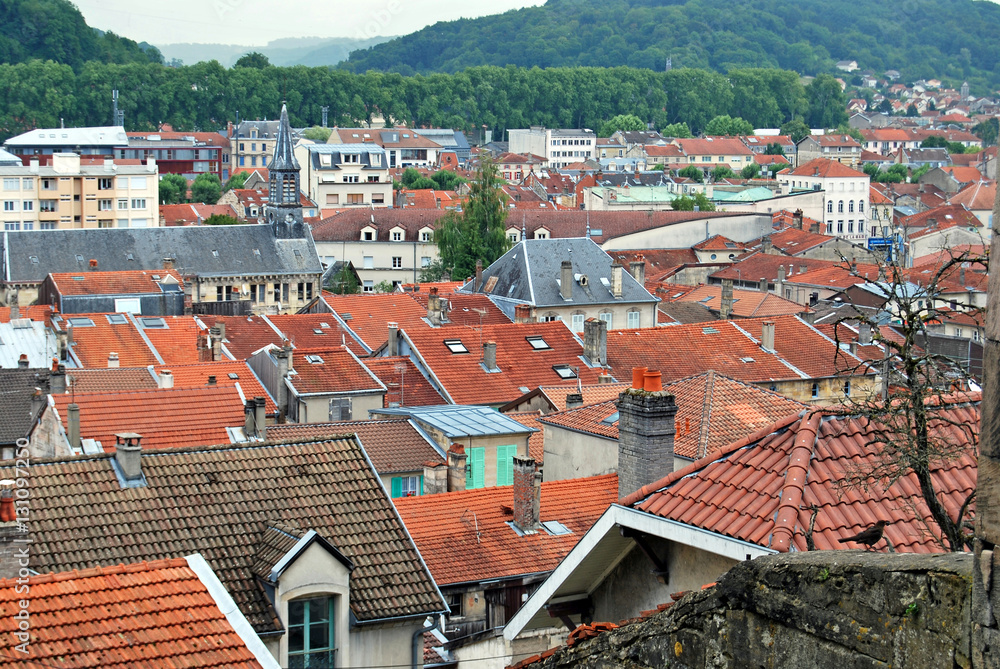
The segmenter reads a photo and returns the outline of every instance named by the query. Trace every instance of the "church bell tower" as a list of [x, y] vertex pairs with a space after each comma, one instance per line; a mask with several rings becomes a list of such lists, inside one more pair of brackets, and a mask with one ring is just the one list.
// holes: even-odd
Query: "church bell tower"
[[269, 167], [269, 199], [265, 209], [265, 216], [268, 223], [273, 228], [276, 238], [283, 239], [306, 237], [306, 233], [300, 197], [300, 167], [294, 155], [292, 141], [292, 135], [286, 106], [283, 102], [273, 158]]

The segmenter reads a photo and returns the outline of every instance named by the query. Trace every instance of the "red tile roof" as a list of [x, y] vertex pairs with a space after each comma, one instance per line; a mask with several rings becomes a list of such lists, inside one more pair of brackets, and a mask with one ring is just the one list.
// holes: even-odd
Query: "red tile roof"
[[23, 583], [24, 589], [15, 587], [20, 581], [0, 579], [0, 607], [12, 616], [23, 599], [30, 610], [31, 637], [27, 655], [14, 649], [19, 642], [11, 631], [6, 630], [0, 639], [0, 655], [8, 659], [9, 666], [131, 669], [135, 667], [183, 667], [191, 669], [218, 667], [251, 669], [261, 667], [206, 587], [184, 557], [125, 565], [111, 566], [32, 576]]
[[381, 393], [385, 391], [378, 379], [346, 348], [298, 348], [293, 352], [293, 372], [286, 379], [299, 394], [310, 394], [374, 392]]
[[[453, 293], [442, 297], [448, 301], [448, 319], [451, 324], [477, 327], [481, 324], [499, 325], [512, 322], [485, 294]], [[406, 293], [411, 297], [426, 311], [429, 294], [424, 292]]]
[[[878, 276], [879, 270], [876, 265], [861, 263], [857, 263], [856, 277], [845, 263], [836, 261], [794, 258], [786, 256], [757, 253], [747, 256], [739, 262], [713, 273], [710, 278], [714, 280], [730, 279], [756, 282], [759, 278], [765, 278], [772, 283], [776, 282], [780, 266], [786, 269], [786, 283], [810, 285], [839, 289], [844, 289], [865, 281], [865, 273], [873, 279]], [[800, 271], [805, 266], [806, 272]]]
[[[202, 354], [199, 350], [199, 338], [201, 334], [201, 328], [191, 316], [184, 317], [164, 317], [167, 328], [142, 327], [142, 333], [147, 337], [162, 359], [164, 364], [173, 365], [193, 364], [200, 361]], [[143, 318], [137, 317], [139, 324], [143, 326]]]
[[174, 278], [183, 290], [183, 278], [174, 270], [158, 270], [152, 271], [81, 272], [71, 273], [53, 273], [49, 275], [60, 295], [107, 295], [158, 294], [162, 292], [159, 282], [168, 275]]
[[[750, 290], [733, 289], [733, 296], [732, 315], [739, 318], [749, 318], [796, 314], [809, 311], [808, 307], [796, 303], [773, 294]], [[675, 300], [681, 302], [696, 302], [702, 304], [713, 312], [719, 312], [721, 308], [721, 298], [722, 286], [718, 284], [698, 286]]]
[[697, 250], [708, 251], [714, 250], [721, 251], [742, 251], [746, 245], [740, 242], [736, 242], [720, 234], [716, 234], [701, 242], [695, 244], [692, 248]]
[[174, 226], [199, 225], [204, 221], [214, 215], [226, 216], [237, 219], [239, 213], [230, 205], [211, 205], [199, 203], [184, 203], [186, 204], [159, 205], [160, 215], [164, 226]]
[[[833, 237], [817, 233], [811, 232], [807, 229], [801, 229], [793, 227], [787, 227], [771, 235], [771, 242], [774, 247], [792, 256], [809, 250], [834, 239]], [[806, 228], [811, 220], [806, 217], [803, 221]]]
[[152, 449], [230, 443], [226, 427], [244, 427], [244, 402], [234, 387], [218, 386], [212, 387], [206, 386], [197, 388], [103, 393], [66, 393], [52, 396], [64, 430], [67, 426], [67, 405], [74, 401], [80, 408], [80, 433], [82, 439], [94, 439], [100, 441], [105, 451], [112, 452], [115, 448], [115, 433], [132, 432], [142, 435], [142, 447]]
[[[54, 312], [53, 307], [49, 305], [36, 305], [23, 306], [19, 307], [19, 318], [26, 318], [33, 321], [48, 323]], [[11, 307], [0, 307], [0, 323], [8, 323], [11, 319]]]
[[[72, 327], [72, 339], [71, 350], [83, 367], [99, 368], [108, 366], [109, 353], [114, 352], [118, 354], [120, 367], [141, 367], [159, 363], [143, 336], [128, 317], [125, 323], [111, 324], [105, 314], [73, 314], [65, 318], [88, 318], [94, 325]], [[64, 320], [59, 327], [66, 328], [68, 324]]]
[[439, 586], [549, 572], [558, 564], [617, 497], [617, 474], [541, 483], [540, 517], [542, 522], [558, 521], [572, 531], [567, 535], [551, 535], [543, 530], [521, 537], [506, 523], [512, 520], [513, 486], [505, 486], [398, 499], [395, 506]]
[[674, 143], [681, 148], [684, 154], [688, 156], [697, 155], [728, 156], [733, 155], [752, 155], [751, 151], [740, 139], [729, 137], [712, 137], [708, 138], [675, 139]]
[[432, 406], [446, 403], [442, 397], [419, 371], [408, 357], [397, 356], [391, 357], [365, 358], [362, 362], [388, 389], [382, 406], [388, 407], [392, 403], [397, 403], [401, 406]]
[[529, 456], [536, 461], [539, 466], [543, 465], [544, 455], [544, 428], [538, 421], [542, 415], [542, 411], [526, 411], [522, 412], [509, 412], [504, 415], [527, 427], [539, 430], [530, 434], [528, 446], [529, 450]]
[[268, 322], [266, 318], [259, 316], [226, 316], [198, 315], [198, 319], [207, 329], [220, 324], [225, 325], [225, 337], [223, 342], [224, 348], [238, 360], [245, 360], [254, 352], [270, 344], [282, 345], [282, 338]]
[[640, 260], [645, 261], [645, 276], [648, 281], [665, 273], [686, 264], [698, 264], [698, 257], [691, 248], [686, 249], [661, 249], [623, 250], [612, 250], [606, 251], [612, 258], [622, 264], [627, 270], [630, 262]]
[[153, 390], [158, 388], [158, 383], [147, 367], [129, 368], [79, 368], [67, 370], [67, 391], [79, 393], [112, 392], [139, 390]]
[[912, 228], [921, 228], [908, 231], [908, 238], [912, 239], [932, 233], [936, 230], [953, 227], [962, 227], [979, 228], [983, 225], [972, 212], [960, 204], [949, 204], [932, 208], [910, 216], [896, 218], [897, 225]]
[[316, 314], [300, 314], [270, 315], [265, 318], [297, 349], [304, 348], [325, 348], [338, 347], [345, 343], [356, 353], [360, 355], [366, 355], [365, 351], [355, 343], [349, 333], [343, 330], [332, 313], [318, 313]]
[[[426, 309], [407, 294], [397, 293], [381, 294], [329, 295], [324, 298], [330, 307], [362, 342], [372, 351], [376, 350], [388, 340], [388, 322], [396, 322], [402, 329], [413, 329], [427, 326], [421, 319], [426, 316]], [[360, 356], [366, 353], [356, 351]]]
[[[818, 508], [812, 537], [818, 550], [843, 549], [838, 539], [848, 537], [882, 519], [891, 522], [884, 534], [895, 552], [931, 553], [944, 551], [936, 526], [926, 520], [930, 516], [914, 474], [904, 475], [887, 487], [875, 482], [862, 491], [843, 483], [858, 464], [874, 458], [867, 426], [857, 418], [816, 409], [803, 416], [792, 415], [624, 498], [621, 503], [649, 513], [783, 552], [807, 550], [804, 532], [809, 526], [812, 504]], [[962, 454], [937, 465], [932, 475], [939, 497], [952, 518], [976, 486], [977, 470], [972, 444]], [[945, 413], [949, 424], [938, 423], [932, 434], [956, 444], [969, 444], [969, 437], [960, 425], [980, 425], [979, 393], [954, 398]]]
[[951, 175], [960, 183], [971, 183], [980, 181], [984, 178], [977, 168], [969, 166], [957, 166], [953, 165], [940, 168], [945, 172]]
[[995, 181], [979, 181], [966, 187], [958, 193], [952, 196], [949, 201], [951, 204], [962, 205], [970, 210], [992, 210], [996, 195], [997, 188]]
[[[485, 325], [481, 329], [464, 327], [430, 328], [425, 326], [403, 331], [414, 349], [413, 355], [420, 359], [437, 387], [442, 387], [450, 402], [458, 404], [502, 404], [517, 398], [529, 389], [564, 380], [553, 368], [562, 364], [578, 368], [582, 383], [597, 383], [600, 370], [589, 368], [579, 360], [584, 348], [562, 321], [544, 323]], [[481, 365], [482, 343], [496, 342], [496, 366], [502, 371], [489, 373]], [[468, 353], [452, 353], [445, 344], [445, 340], [460, 340]], [[548, 348], [537, 350], [529, 344], [527, 337], [542, 337]]]
[[[677, 455], [691, 459], [704, 457], [790, 414], [800, 413], [807, 405], [711, 371], [664, 385], [664, 391], [674, 395], [678, 409], [675, 419], [675, 435], [674, 450]], [[547, 415], [539, 419], [543, 423], [589, 433], [618, 440], [618, 421], [605, 422], [618, 411], [616, 399]]]
[[264, 397], [266, 402], [266, 414], [277, 414], [277, 406], [257, 377], [246, 362], [241, 360], [225, 360], [216, 362], [211, 361], [187, 365], [158, 365], [153, 369], [156, 374], [168, 369], [172, 374], [175, 388], [198, 388], [207, 386], [209, 376], [215, 376], [216, 384], [220, 386], [234, 386], [239, 385], [245, 398]]
[[782, 172], [783, 175], [832, 178], [851, 178], [868, 177], [865, 173], [853, 169], [837, 161], [824, 159], [820, 158], [816, 158], [805, 163], [796, 168]]
[[773, 322], [775, 327], [775, 347], [777, 355], [810, 378], [830, 377], [847, 374], [851, 375], [866, 373], [860, 367], [862, 363], [857, 357], [838, 347], [836, 343], [812, 326], [796, 316], [785, 315], [776, 317], [744, 319], [733, 323], [759, 342], [761, 336], [763, 323], [767, 321]]

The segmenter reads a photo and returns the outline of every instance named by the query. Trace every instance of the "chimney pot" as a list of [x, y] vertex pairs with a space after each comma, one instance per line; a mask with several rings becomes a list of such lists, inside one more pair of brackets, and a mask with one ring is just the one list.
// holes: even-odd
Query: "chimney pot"
[[645, 264], [644, 260], [640, 259], [635, 261], [631, 261], [629, 264], [630, 272], [634, 279], [641, 285], [645, 284], [644, 276], [645, 274]]
[[584, 326], [584, 355], [592, 366], [604, 366], [607, 361], [607, 323], [601, 319], [591, 318], [585, 321]]
[[158, 379], [158, 384], [160, 389], [170, 389], [174, 387], [174, 378], [171, 371], [165, 369], [160, 371]]
[[27, 354], [22, 353], [19, 357], [18, 362], [18, 368], [23, 369], [28, 368], [29, 364], [29, 360]]
[[66, 379], [65, 366], [61, 364], [54, 357], [52, 368], [49, 378], [49, 389], [52, 394], [64, 394], [66, 391]]
[[81, 450], [80, 420], [79, 407], [76, 403], [70, 403], [67, 408], [67, 437], [71, 448], [75, 450]]
[[573, 300], [572, 291], [573, 277], [572, 262], [568, 260], [564, 260], [561, 264], [560, 291], [562, 299], [567, 300]]
[[571, 409], [576, 408], [583, 405], [583, 397], [581, 393], [572, 393], [566, 395], [566, 408]]
[[619, 497], [624, 497], [672, 473], [674, 469], [674, 451], [676, 404], [673, 396], [661, 392], [639, 393], [637, 388], [627, 390], [621, 393], [618, 400], [619, 418], [619, 452], [618, 457]]
[[95, 259], [90, 259], [89, 262], [89, 267], [92, 269], [97, 269], [98, 267], [98, 261]]
[[528, 304], [523, 304], [515, 306], [515, 323], [530, 323], [534, 321], [531, 314], [532, 307]]
[[142, 485], [143, 476], [141, 466], [141, 435], [134, 433], [119, 433], [115, 435], [116, 439], [115, 462], [124, 479], [125, 487], [137, 487]]
[[722, 320], [728, 320], [732, 314], [734, 301], [733, 288], [733, 279], [724, 279], [722, 283], [721, 295], [720, 316]]
[[872, 329], [870, 323], [858, 323], [858, 341], [860, 345], [865, 346], [870, 345], [872, 340]]
[[769, 282], [767, 278], [762, 277], [759, 282], [759, 288], [760, 292], [768, 292], [769, 288]]
[[217, 385], [217, 380], [215, 375], [209, 375], [207, 381], [207, 385], [209, 386], [213, 386]]
[[659, 392], [663, 390], [662, 385], [662, 374], [658, 371], [654, 372], [646, 371], [643, 376], [643, 390], [647, 392]]
[[119, 355], [115, 352], [109, 352], [108, 357], [108, 368], [117, 368], [120, 366]]
[[648, 368], [644, 367], [637, 367], [632, 369], [632, 388], [636, 390], [644, 390], [644, 375]]

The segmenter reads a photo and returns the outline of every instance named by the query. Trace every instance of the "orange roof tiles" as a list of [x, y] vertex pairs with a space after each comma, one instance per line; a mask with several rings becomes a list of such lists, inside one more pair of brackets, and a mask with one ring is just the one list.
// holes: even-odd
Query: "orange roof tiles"
[[544, 530], [520, 537], [507, 523], [513, 516], [505, 510], [513, 508], [513, 486], [505, 486], [406, 498], [395, 500], [399, 513], [437, 583], [442, 586], [548, 572], [558, 564], [617, 497], [617, 474], [541, 483], [540, 518], [542, 522], [558, 521], [572, 531], [567, 535], [550, 535]]
[[[771, 241], [773, 246], [792, 256], [816, 247], [835, 238], [827, 235], [811, 232], [809, 230], [792, 227], [787, 227], [771, 235]], [[806, 228], [812, 220], [804, 217]]]
[[971, 184], [950, 198], [949, 202], [952, 204], [962, 205], [970, 210], [992, 210], [996, 194], [997, 189], [995, 181], [980, 181], [976, 183]]
[[136, 318], [143, 334], [150, 342], [162, 359], [164, 364], [173, 365], [191, 364], [199, 362], [202, 354], [199, 350], [199, 338], [201, 334], [201, 328], [192, 317], [164, 317], [165, 328], [147, 326], [147, 319], [137, 316]]
[[763, 322], [769, 321], [774, 323], [775, 331], [775, 348], [777, 355], [810, 378], [830, 377], [840, 375], [864, 374], [865, 370], [861, 368], [862, 362], [854, 355], [838, 347], [836, 343], [815, 328], [798, 317], [785, 315], [765, 319], [759, 318], [738, 320], [733, 324], [758, 341], [761, 339]]
[[108, 367], [108, 359], [111, 352], [117, 353], [120, 367], [142, 367], [159, 362], [149, 345], [133, 322], [126, 316], [124, 323], [111, 324], [105, 314], [72, 314], [60, 323], [60, 328], [67, 328], [67, 322], [82, 322], [75, 319], [89, 319], [92, 325], [73, 326], [72, 331], [72, 341], [70, 348], [72, 355], [78, 359], [82, 367]]
[[409, 358], [401, 356], [390, 357], [366, 358], [361, 362], [388, 388], [383, 404], [387, 407], [396, 401], [400, 406], [432, 406], [446, 403], [442, 397], [419, 371]]
[[712, 137], [710, 138], [675, 139], [674, 142], [687, 156], [698, 155], [728, 156], [733, 155], [752, 155], [751, 151], [740, 139], [727, 137]]
[[158, 388], [158, 383], [147, 367], [130, 368], [121, 367], [117, 368], [79, 368], [67, 370], [67, 391], [72, 393], [113, 392], [137, 390], [153, 390]]
[[426, 309], [406, 294], [393, 293], [389, 294], [363, 294], [326, 296], [325, 300], [352, 332], [356, 334], [369, 351], [374, 351], [388, 340], [388, 322], [397, 322], [401, 329], [412, 328], [419, 324], [425, 327], [421, 319], [426, 316]]
[[[479, 293], [474, 294], [454, 293], [443, 297], [448, 301], [448, 320], [451, 324], [477, 327], [481, 324], [501, 324], [512, 322], [486, 295]], [[429, 294], [425, 292], [406, 293], [411, 297], [426, 311]]]
[[[808, 307], [803, 306], [770, 293], [763, 293], [759, 291], [733, 289], [733, 296], [732, 315], [739, 318], [749, 318], [796, 314], [809, 311]], [[719, 312], [721, 308], [721, 298], [722, 286], [718, 284], [698, 286], [676, 300], [682, 302], [697, 302], [714, 312]]]
[[[363, 348], [357, 346], [351, 335], [344, 330], [332, 313], [318, 313], [316, 314], [301, 314], [271, 315], [264, 317], [278, 331], [297, 349], [302, 348], [325, 348], [338, 347], [345, 343], [360, 355], [367, 355]], [[383, 328], [386, 333], [388, 328]]]
[[115, 433], [132, 432], [142, 435], [142, 446], [149, 449], [229, 443], [230, 439], [225, 427], [244, 427], [244, 403], [235, 387], [217, 386], [142, 391], [97, 393], [74, 393], [51, 395], [63, 427], [67, 427], [68, 405], [74, 401], [79, 407], [81, 439], [98, 439], [107, 453], [115, 450]]
[[865, 173], [853, 169], [837, 161], [824, 159], [820, 158], [816, 158], [805, 163], [794, 169], [782, 172], [782, 174], [794, 176], [801, 176], [831, 178], [868, 178]]
[[742, 251], [747, 245], [741, 242], [736, 242], [720, 234], [717, 234], [691, 247], [697, 250], [708, 251], [714, 250], [723, 251]]
[[368, 370], [346, 347], [335, 348], [310, 348], [296, 349], [293, 355], [292, 370], [286, 380], [298, 394], [357, 393], [365, 392], [384, 393], [385, 389], [377, 377]]
[[536, 461], [539, 466], [543, 465], [544, 455], [544, 432], [543, 427], [539, 422], [540, 417], [543, 415], [541, 411], [524, 411], [522, 412], [511, 412], [504, 414], [508, 417], [527, 427], [537, 430], [537, 432], [530, 433], [528, 446], [529, 452], [529, 456]]
[[939, 168], [954, 177], [959, 183], [971, 183], [980, 181], [984, 178], [981, 172], [976, 168], [969, 166], [960, 166], [953, 165]]
[[198, 319], [207, 329], [221, 324], [225, 326], [225, 334], [223, 345], [236, 360], [243, 360], [249, 358], [252, 353], [270, 344], [282, 345], [282, 338], [263, 316], [227, 316], [198, 315]]
[[[875, 481], [863, 491], [843, 484], [858, 464], [874, 458], [867, 426], [856, 417], [838, 415], [833, 411], [813, 410], [803, 416], [791, 415], [622, 499], [620, 503], [642, 511], [783, 552], [807, 550], [804, 532], [809, 527], [812, 505], [818, 506], [812, 538], [818, 550], [843, 549], [837, 539], [848, 537], [882, 519], [892, 522], [884, 532], [895, 552], [935, 553], [945, 550], [925, 504], [915, 475], [906, 473], [887, 487]], [[940, 499], [952, 518], [976, 486], [977, 468], [971, 444], [964, 453], [937, 465], [931, 474]], [[957, 444], [969, 444], [969, 437], [961, 425], [980, 425], [980, 395], [955, 396], [945, 408], [945, 419], [932, 429], [933, 436]]]
[[243, 396], [248, 399], [259, 397], [265, 397], [267, 415], [276, 414], [278, 410], [274, 401], [246, 362], [237, 360], [224, 360], [215, 362], [211, 361], [185, 365], [157, 365], [153, 371], [158, 375], [164, 370], [170, 370], [175, 388], [196, 388], [208, 386], [209, 375], [214, 377], [218, 386], [240, 386]]
[[49, 275], [60, 295], [113, 295], [161, 293], [160, 281], [169, 275], [183, 288], [183, 278], [174, 270], [159, 270], [155, 271], [133, 271], [54, 273]]
[[[33, 321], [48, 323], [51, 317], [54, 313], [53, 307], [49, 305], [37, 305], [19, 306], [19, 318], [26, 318]], [[0, 307], [0, 323], [8, 323], [11, 319], [11, 307]]]
[[[252, 669], [261, 667], [205, 585], [183, 557], [125, 565], [100, 567], [28, 577], [23, 590], [15, 587], [15, 580], [0, 581], [0, 608], [8, 612], [16, 611], [19, 599], [26, 601], [31, 615], [31, 638], [26, 655], [15, 650], [18, 641], [11, 631], [5, 630], [0, 639], [0, 656], [19, 666], [130, 669], [141, 666], [201, 668], [219, 667]], [[3, 625], [13, 621], [12, 612]]]

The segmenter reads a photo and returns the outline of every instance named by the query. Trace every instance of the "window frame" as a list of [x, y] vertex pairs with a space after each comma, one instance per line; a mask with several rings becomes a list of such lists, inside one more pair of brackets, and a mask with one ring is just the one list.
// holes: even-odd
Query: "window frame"
[[[336, 597], [331, 595], [323, 595], [315, 597], [307, 597], [288, 601], [288, 618], [286, 626], [288, 637], [288, 667], [305, 667], [309, 658], [319, 659], [322, 665], [324, 656], [328, 658], [332, 653], [332, 666], [336, 666], [338, 650], [336, 628]], [[314, 624], [312, 620], [312, 608], [309, 604], [315, 601], [326, 601], [326, 619], [328, 645], [320, 648], [312, 648], [310, 629]], [[302, 624], [293, 623], [293, 607], [301, 607], [302, 615]], [[293, 647], [294, 630], [301, 630], [302, 648]], [[301, 662], [297, 662], [292, 658], [301, 658]], [[326, 665], [331, 664], [327, 658]]]

